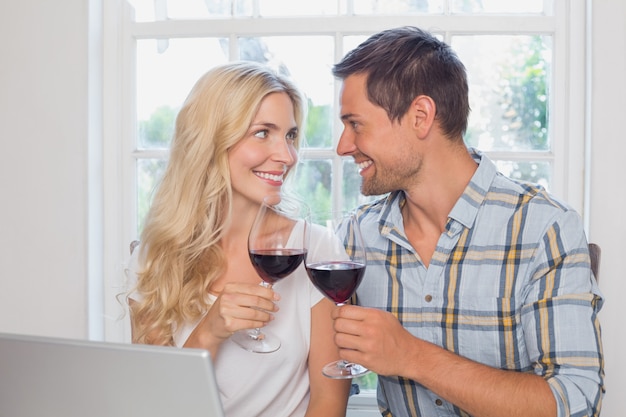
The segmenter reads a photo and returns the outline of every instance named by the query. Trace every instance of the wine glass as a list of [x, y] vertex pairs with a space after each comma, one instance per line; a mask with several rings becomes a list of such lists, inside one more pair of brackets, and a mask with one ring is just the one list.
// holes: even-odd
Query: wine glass
[[[248, 253], [253, 266], [263, 281], [259, 284], [271, 289], [273, 284], [289, 275], [299, 267], [305, 257], [308, 240], [309, 222], [309, 207], [301, 201], [283, 194], [276, 194], [264, 198], [249, 233], [248, 242]], [[254, 329], [236, 332], [232, 337], [234, 341], [247, 350], [252, 352], [265, 353], [276, 351], [282, 345], [277, 337], [262, 333], [260, 328]]]
[[[338, 212], [329, 212], [325, 213], [316, 213], [312, 215], [308, 249], [305, 261], [305, 267], [308, 275], [315, 287], [338, 306], [344, 305], [352, 297], [362, 280], [365, 272], [366, 262], [365, 248], [358, 222], [354, 213]], [[339, 360], [326, 365], [322, 371], [325, 376], [335, 379], [351, 379], [365, 374], [371, 371], [361, 365], [343, 360]], [[339, 237], [343, 236], [343, 242]]]

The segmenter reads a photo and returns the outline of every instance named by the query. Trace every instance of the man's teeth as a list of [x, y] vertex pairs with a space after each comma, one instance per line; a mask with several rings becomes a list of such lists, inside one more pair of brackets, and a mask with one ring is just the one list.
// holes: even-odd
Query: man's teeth
[[277, 182], [282, 182], [283, 180], [283, 175], [275, 175], [267, 173], [261, 172], [255, 172], [256, 175], [264, 179], [266, 179]]
[[358, 165], [359, 170], [362, 170], [368, 167], [374, 163], [370, 160], [368, 160], [360, 163]]

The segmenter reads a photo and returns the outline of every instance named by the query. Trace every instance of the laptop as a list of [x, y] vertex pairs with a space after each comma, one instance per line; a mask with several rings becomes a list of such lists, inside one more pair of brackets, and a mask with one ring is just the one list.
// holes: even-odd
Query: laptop
[[175, 416], [196, 417], [224, 417], [209, 351], [198, 349], [183, 349], [171, 347], [124, 344], [9, 334], [0, 333], [0, 417], [171, 417]]

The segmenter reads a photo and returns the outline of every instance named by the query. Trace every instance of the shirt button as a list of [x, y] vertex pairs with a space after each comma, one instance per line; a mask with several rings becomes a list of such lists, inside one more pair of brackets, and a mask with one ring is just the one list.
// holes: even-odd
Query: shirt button
[[436, 398], [435, 403], [437, 406], [442, 406], [443, 402], [441, 399], [437, 399]]
[[429, 294], [425, 296], [425, 301], [427, 302], [431, 302], [432, 300], [432, 295]]

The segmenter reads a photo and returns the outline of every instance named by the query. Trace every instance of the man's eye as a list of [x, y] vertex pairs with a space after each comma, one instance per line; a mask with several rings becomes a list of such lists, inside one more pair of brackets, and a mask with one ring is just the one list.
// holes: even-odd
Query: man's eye
[[354, 121], [351, 121], [349, 122], [351, 127], [355, 130], [358, 128], [358, 123]]
[[256, 137], [261, 138], [265, 138], [267, 137], [269, 133], [268, 130], [260, 130], [262, 131], [255, 132], [254, 135]]

